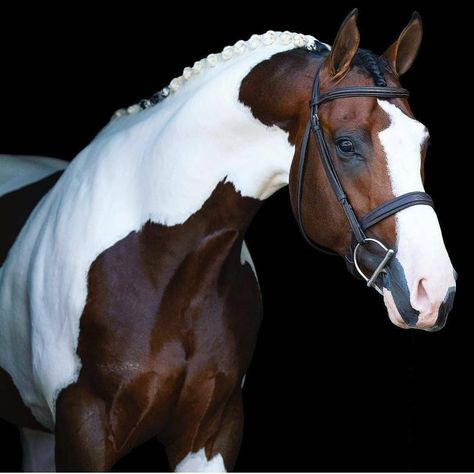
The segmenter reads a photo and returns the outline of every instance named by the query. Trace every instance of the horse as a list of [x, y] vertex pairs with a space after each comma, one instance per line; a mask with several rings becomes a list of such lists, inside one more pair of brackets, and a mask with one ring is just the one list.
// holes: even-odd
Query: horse
[[453, 303], [456, 279], [430, 198], [424, 193], [423, 172], [429, 135], [425, 126], [415, 119], [399, 80], [415, 61], [423, 34], [420, 16], [415, 13], [398, 38], [381, 56], [360, 48], [356, 9], [342, 22], [332, 48], [309, 35], [271, 31], [234, 44], [196, 63], [154, 96], [115, 113], [112, 121], [68, 164], [60, 160], [7, 156], [0, 157], [0, 202], [7, 229], [2, 229], [0, 283], [0, 417], [21, 428], [25, 470], [106, 471], [135, 446], [155, 437], [165, 446], [170, 466], [176, 472], [232, 470], [239, 451], [243, 422], [242, 387], [253, 353], [262, 316], [262, 303], [256, 272], [244, 240], [247, 228], [265, 199], [288, 184], [292, 209], [307, 240], [339, 254], [355, 274], [359, 274], [382, 293], [390, 320], [399, 327], [432, 331], [442, 328]]

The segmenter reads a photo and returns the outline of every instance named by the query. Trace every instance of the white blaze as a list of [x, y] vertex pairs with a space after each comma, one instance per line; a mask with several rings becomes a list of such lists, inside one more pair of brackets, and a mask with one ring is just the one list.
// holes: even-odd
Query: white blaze
[[[402, 265], [410, 292], [412, 307], [420, 312], [420, 322], [425, 318], [434, 323], [440, 305], [443, 301], [449, 288], [455, 286], [453, 269], [444, 244], [437, 216], [431, 207], [424, 205], [417, 205], [396, 213], [397, 250], [396, 257]], [[378, 104], [390, 117], [390, 126], [379, 133], [380, 141], [386, 154], [387, 166], [393, 193], [396, 197], [412, 191], [424, 191], [421, 176], [421, 148], [427, 137], [427, 130], [423, 124], [409, 117], [396, 106], [384, 100], [378, 100]], [[420, 281], [426, 293], [420, 296]]]

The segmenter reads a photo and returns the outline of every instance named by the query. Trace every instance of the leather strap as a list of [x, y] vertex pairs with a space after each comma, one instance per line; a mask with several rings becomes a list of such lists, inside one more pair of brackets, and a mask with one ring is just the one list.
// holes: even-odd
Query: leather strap
[[389, 99], [390, 98], [398, 98], [409, 97], [409, 90], [402, 88], [369, 86], [371, 87], [360, 87], [340, 88], [332, 89], [316, 98], [317, 102], [316, 105], [320, 105], [326, 102], [342, 98], [361, 97], [376, 97]]
[[330, 255], [337, 255], [336, 253], [316, 243], [309, 237], [305, 231], [302, 219], [301, 209], [302, 195], [302, 186], [305, 164], [305, 159], [307, 151], [307, 147], [311, 130], [311, 123], [309, 120], [306, 126], [300, 151], [300, 157], [298, 165], [297, 174], [296, 201], [296, 209], [298, 226], [303, 237], [310, 246], [323, 253]]
[[357, 217], [354, 212], [344, 191], [333, 162], [330, 157], [330, 153], [317, 115], [313, 115], [313, 132], [316, 136], [316, 142], [318, 146], [323, 165], [329, 182], [335, 194], [337, 199], [341, 205], [357, 242], [362, 244], [366, 238], [365, 234], [359, 223]]
[[425, 192], [409, 192], [388, 201], [364, 215], [359, 221], [360, 224], [363, 230], [366, 230], [379, 222], [396, 213], [402, 210], [415, 205], [426, 205], [434, 207], [433, 199]]

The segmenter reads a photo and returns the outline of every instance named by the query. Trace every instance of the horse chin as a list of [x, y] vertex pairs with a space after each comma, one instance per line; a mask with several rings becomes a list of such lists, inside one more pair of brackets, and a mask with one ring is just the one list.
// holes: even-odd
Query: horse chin
[[408, 329], [409, 327], [405, 322], [402, 317], [397, 308], [391, 292], [385, 288], [383, 288], [383, 295], [384, 303], [387, 309], [388, 315], [392, 323], [399, 327], [404, 329]]

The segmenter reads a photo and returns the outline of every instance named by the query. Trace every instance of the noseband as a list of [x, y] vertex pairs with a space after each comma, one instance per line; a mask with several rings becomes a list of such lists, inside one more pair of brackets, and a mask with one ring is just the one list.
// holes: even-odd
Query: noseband
[[[411, 192], [401, 195], [382, 204], [359, 219], [356, 215], [345, 193], [330, 154], [329, 148], [323, 132], [318, 114], [319, 108], [324, 103], [343, 98], [358, 97], [375, 97], [385, 99], [409, 97], [409, 91], [403, 88], [370, 86], [338, 88], [330, 90], [321, 95], [320, 90], [320, 67], [317, 72], [313, 83], [312, 96], [310, 103], [310, 118], [306, 126], [301, 146], [296, 185], [296, 203], [297, 219], [301, 233], [307, 242], [314, 248], [323, 252], [334, 254], [316, 243], [306, 234], [302, 220], [301, 210], [302, 190], [306, 158], [310, 132], [313, 133], [327, 178], [336, 197], [342, 207], [352, 231], [354, 245], [351, 245], [352, 259], [348, 259], [349, 264], [353, 266], [366, 282], [368, 287], [372, 287], [382, 294], [381, 290], [375, 283], [376, 279], [383, 271], [396, 252], [376, 239], [366, 235], [365, 231], [381, 221], [402, 210], [415, 205], [428, 205], [433, 207], [433, 200], [426, 192]], [[367, 277], [361, 269], [358, 260], [358, 249], [370, 242], [377, 244], [385, 253], [383, 258], [370, 277]]]

